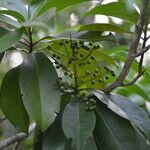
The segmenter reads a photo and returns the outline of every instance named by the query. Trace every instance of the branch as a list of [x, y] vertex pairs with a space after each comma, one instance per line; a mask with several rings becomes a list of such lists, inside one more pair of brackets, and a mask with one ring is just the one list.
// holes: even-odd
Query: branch
[[138, 57], [145, 53], [150, 49], [150, 45], [148, 45], [148, 46], [144, 48], [139, 52], [134, 55], [136, 57]]
[[114, 82], [103, 89], [104, 92], [109, 92], [113, 90], [119, 86], [120, 86], [127, 76], [130, 70], [130, 68], [135, 57], [134, 57], [136, 53], [139, 43], [143, 29], [146, 19], [147, 13], [147, 8], [149, 0], [142, 0], [142, 6], [141, 6], [139, 18], [136, 27], [135, 25], [135, 29], [133, 39], [130, 46], [128, 55], [122, 70], [120, 74]]
[[0, 143], [0, 149], [3, 149], [9, 146], [14, 143], [19, 142], [23, 140], [27, 137], [34, 131], [35, 127], [35, 123], [34, 123], [30, 125], [29, 129], [29, 133], [27, 134], [26, 134], [22, 132], [19, 133], [10, 137], [7, 139], [1, 142]]

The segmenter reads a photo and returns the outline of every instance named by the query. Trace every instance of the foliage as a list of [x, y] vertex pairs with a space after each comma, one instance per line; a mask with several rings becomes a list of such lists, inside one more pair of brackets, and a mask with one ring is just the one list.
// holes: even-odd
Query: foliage
[[[88, 7], [92, 2], [84, 0], [74, 0], [70, 1], [62, 0], [25, 1], [17, 0], [12, 1], [8, 0], [0, 0], [0, 15], [0, 62], [6, 54], [11, 53], [13, 49], [23, 54], [24, 58], [22, 64], [8, 71], [5, 75], [2, 82], [0, 93], [0, 106], [4, 115], [15, 128], [20, 132], [28, 133], [29, 123], [36, 122], [34, 149], [53, 150], [98, 150], [102, 149], [106, 150], [110, 149], [121, 150], [148, 150], [150, 138], [150, 119], [146, 111], [128, 98], [136, 94], [137, 99], [144, 101], [144, 106], [146, 101], [149, 101], [150, 96], [146, 87], [150, 86], [149, 77], [149, 70], [147, 66], [142, 67], [145, 71], [141, 79], [130, 86], [118, 87], [113, 92], [117, 94], [105, 93], [105, 88], [116, 80], [123, 68], [122, 66], [128, 56], [128, 45], [121, 45], [119, 36], [128, 36], [131, 40], [134, 34], [130, 27], [134, 27], [140, 15], [133, 4], [127, 5], [126, 1], [122, 1], [106, 4], [97, 5], [83, 15], [83, 18], [94, 15], [101, 14], [108, 16], [110, 22], [106, 24], [102, 23], [95, 23], [92, 21], [88, 24], [77, 25], [70, 30], [56, 35], [49, 34], [49, 22], [44, 21], [51, 18], [50, 22], [59, 14], [67, 11], [67, 8], [78, 8], [80, 4], [84, 3]], [[125, 80], [125, 84], [131, 81], [137, 73], [141, 74], [140, 60], [134, 59], [130, 68], [130, 72]], [[149, 30], [148, 24], [144, 23], [145, 35], [142, 45], [144, 49], [148, 40], [147, 31]], [[116, 17], [122, 19], [122, 25], [118, 25], [111, 20], [111, 17]], [[39, 38], [39, 32], [45, 33], [43, 37]], [[134, 3], [139, 7], [138, 1]], [[150, 17], [148, 14], [146, 20]]]

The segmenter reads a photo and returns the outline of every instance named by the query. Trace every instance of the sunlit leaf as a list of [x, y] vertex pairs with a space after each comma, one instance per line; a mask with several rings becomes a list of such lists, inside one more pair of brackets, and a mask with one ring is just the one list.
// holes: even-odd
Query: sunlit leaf
[[114, 3], [110, 3], [103, 5], [99, 5], [95, 7], [95, 8], [85, 14], [88, 15], [95, 15], [100, 14], [110, 16], [117, 17], [124, 20], [131, 22], [136, 23], [138, 16], [138, 14], [135, 8], [132, 9], [128, 8], [128, 6], [123, 3], [119, 2], [112, 2]]
[[6, 50], [14, 45], [19, 41], [23, 34], [23, 32], [22, 28], [20, 29], [19, 29], [15, 31], [10, 31], [6, 34], [4, 36], [0, 37], [0, 52], [2, 52]]

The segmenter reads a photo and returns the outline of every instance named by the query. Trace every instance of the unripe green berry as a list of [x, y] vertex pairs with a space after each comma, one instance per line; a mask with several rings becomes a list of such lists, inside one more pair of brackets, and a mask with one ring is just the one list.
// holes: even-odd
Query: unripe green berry
[[109, 78], [109, 76], [105, 76], [105, 79], [108, 80]]
[[90, 62], [89, 60], [85, 63], [90, 64], [91, 64], [91, 60]]
[[62, 46], [65, 44], [62, 42], [60, 42], [59, 45]]
[[66, 72], [65, 70], [64, 75], [67, 76], [68, 74], [67, 70]]
[[100, 79], [97, 81], [100, 83], [102, 83], [102, 80]]
[[91, 58], [93, 61], [95, 58], [95, 56], [92, 55]]
[[87, 74], [85, 75], [90, 75], [90, 72], [88, 71], [84, 72]]
[[80, 57], [84, 57], [84, 54], [82, 53], [81, 52]]
[[46, 47], [49, 49], [47, 50], [51, 50], [52, 49], [51, 46]]

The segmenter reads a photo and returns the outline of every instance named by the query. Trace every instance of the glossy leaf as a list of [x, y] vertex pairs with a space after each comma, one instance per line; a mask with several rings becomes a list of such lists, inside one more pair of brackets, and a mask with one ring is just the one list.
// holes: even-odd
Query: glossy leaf
[[49, 125], [53, 122], [56, 116], [56, 111], [57, 113], [59, 112], [60, 102], [61, 97], [60, 92], [57, 87], [56, 85], [56, 81], [58, 77], [53, 65], [48, 58], [41, 53], [36, 53], [38, 54], [31, 54], [25, 58], [24, 62], [21, 66], [20, 77], [20, 82], [21, 92], [23, 96], [23, 101], [28, 113], [34, 119], [37, 124], [38, 127], [43, 130], [47, 129]]
[[8, 33], [1, 37], [0, 38], [0, 44], [1, 42], [0, 47], [0, 52], [2, 52], [6, 50], [14, 45], [19, 41], [23, 34], [23, 30], [22, 29], [18, 29], [20, 30], [12, 31], [8, 32]]
[[145, 139], [144, 138], [129, 122], [129, 121], [126, 120], [122, 118], [113, 112], [105, 105], [100, 102], [99, 103], [96, 110], [96, 117], [97, 121], [96, 122], [96, 126], [94, 131], [94, 135], [98, 149], [104, 149], [125, 150], [147, 150], [149, 149]]
[[63, 0], [59, 1], [61, 0], [50, 0], [52, 1], [47, 1], [41, 2], [42, 7], [39, 7], [38, 11], [37, 9], [37, 16], [41, 15], [42, 14], [51, 8], [55, 7], [57, 12], [68, 7], [72, 5], [74, 5], [78, 4], [82, 2], [87, 2], [87, 0], [73, 0], [69, 1]]
[[150, 139], [150, 120], [146, 112], [136, 104], [127, 98], [123, 96], [119, 95], [104, 94], [104, 93], [97, 91], [93, 91], [92, 93], [101, 101], [107, 105], [110, 109], [119, 115], [127, 119], [139, 129], [140, 129], [148, 139]]
[[138, 14], [134, 7], [132, 9], [128, 8], [128, 6], [123, 3], [119, 2], [112, 2], [114, 3], [110, 3], [103, 5], [99, 5], [95, 7], [95, 8], [85, 14], [88, 15], [95, 15], [100, 14], [114, 17], [118, 17], [118, 18], [131, 22], [136, 23], [138, 16]]
[[15, 18], [19, 21], [25, 21], [25, 18], [19, 13], [15, 11], [11, 10], [0, 10], [0, 14], [10, 15], [11, 16]]
[[118, 26], [110, 24], [99, 24], [101, 23], [97, 24], [96, 23], [94, 24], [90, 24], [82, 26], [79, 30], [80, 31], [103, 31], [101, 32], [106, 31], [108, 31], [120, 33], [128, 33], [133, 34], [131, 32], [124, 29]]
[[12, 0], [14, 1], [10, 0], [0, 0], [0, 6], [6, 8], [6, 9], [15, 11], [19, 13], [25, 17], [27, 20], [28, 14], [27, 10], [23, 2], [21, 1], [23, 0]]
[[23, 104], [19, 86], [19, 67], [11, 70], [6, 74], [2, 82], [2, 85], [0, 95], [0, 106], [5, 116], [14, 126], [17, 130], [25, 132], [28, 132], [28, 124], [29, 118]]
[[2, 14], [0, 14], [0, 22], [5, 23], [12, 26], [16, 28], [20, 28], [21, 27], [20, 23], [14, 20], [13, 19]]
[[95, 124], [95, 117], [94, 112], [90, 112], [86, 111], [85, 104], [79, 101], [82, 100], [77, 97], [74, 97], [70, 103], [65, 107], [62, 118], [62, 124], [63, 130], [67, 138], [70, 139], [71, 137], [72, 141], [72, 148], [75, 150], [81, 150], [83, 147], [86, 140], [92, 132], [94, 128]]

